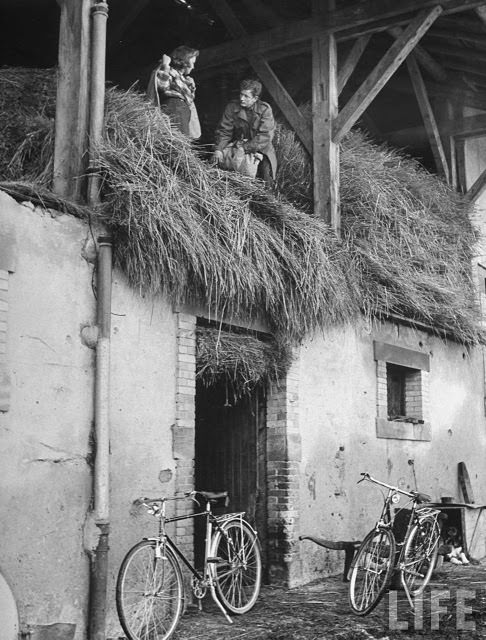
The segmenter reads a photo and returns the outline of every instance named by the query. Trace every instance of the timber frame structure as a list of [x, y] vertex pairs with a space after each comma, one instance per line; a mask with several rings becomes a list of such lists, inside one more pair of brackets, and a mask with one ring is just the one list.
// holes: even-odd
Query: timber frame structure
[[[357, 122], [382, 141], [398, 144], [408, 143], [420, 129], [424, 131], [431, 156], [431, 168], [453, 187], [465, 192], [471, 200], [476, 200], [486, 187], [486, 171], [467, 190], [464, 178], [464, 140], [471, 136], [486, 135], [486, 73], [480, 69], [481, 60], [486, 59], [486, 2], [479, 0], [396, 0], [313, 0], [303, 10], [305, 16], [289, 20], [293, 2], [282, 3], [288, 15], [281, 15], [279, 3], [260, 0], [192, 0], [167, 0], [166, 4], [175, 11], [189, 9], [195, 14], [204, 10], [210, 24], [219, 23], [219, 32], [211, 34], [208, 46], [202, 46], [196, 72], [197, 83], [211, 85], [219, 76], [240, 70], [248, 64], [261, 80], [275, 107], [287, 121], [314, 160], [314, 212], [340, 233], [339, 180], [339, 142]], [[59, 52], [59, 79], [54, 186], [58, 193], [78, 199], [82, 197], [89, 122], [88, 104], [89, 80], [95, 69], [90, 61], [89, 44], [91, 34], [90, 15], [100, 3], [89, 0], [58, 0], [61, 10]], [[422, 120], [421, 124], [382, 135], [368, 108], [382, 90], [390, 84], [403, 64]], [[150, 0], [135, 0], [114, 5], [108, 23], [107, 57], [117, 51], [135, 23], [143, 30], [143, 17], [150, 9]], [[277, 72], [274, 67], [290, 56], [306, 60], [310, 67], [312, 122], [305, 115], [291, 86], [292, 65], [287, 64], [284, 73]], [[407, 90], [395, 83], [394, 91], [403, 93]], [[443, 43], [447, 37], [452, 44], [446, 48]], [[469, 107], [475, 111], [469, 116], [465, 110]], [[379, 46], [373, 45], [375, 38], [380, 38]]]

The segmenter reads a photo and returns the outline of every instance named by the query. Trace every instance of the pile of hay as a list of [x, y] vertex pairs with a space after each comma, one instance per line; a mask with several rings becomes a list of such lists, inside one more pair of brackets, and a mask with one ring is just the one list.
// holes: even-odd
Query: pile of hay
[[[478, 336], [476, 296], [471, 269], [476, 233], [470, 221], [470, 206], [462, 196], [422, 168], [420, 164], [397, 150], [370, 142], [364, 133], [354, 130], [345, 138], [340, 151], [342, 240], [354, 258], [354, 264], [360, 280], [360, 308], [367, 317], [399, 316], [432, 326], [439, 335], [453, 337], [465, 343], [477, 341]], [[297, 208], [310, 212], [312, 207], [312, 167], [308, 156], [291, 131], [280, 128], [278, 135], [278, 151], [281, 169], [279, 187]]]
[[0, 175], [3, 180], [16, 180], [31, 181], [42, 186], [49, 186], [52, 176], [55, 108], [56, 96], [56, 77], [53, 69], [24, 69], [6, 67], [0, 69], [0, 129], [2, 133], [0, 140]]
[[258, 384], [277, 381], [283, 377], [291, 362], [291, 349], [287, 344], [277, 342], [270, 338], [264, 340], [257, 336], [244, 332], [225, 330], [218, 328], [201, 326], [197, 328], [196, 373], [196, 379], [202, 382], [204, 386], [210, 387], [224, 378], [229, 385], [232, 395], [237, 398], [243, 394], [251, 392]]
[[[413, 322], [429, 324], [436, 334], [472, 344], [480, 340], [470, 268], [471, 251], [475, 238], [466, 207], [460, 197], [401, 153], [373, 145], [360, 132], [352, 132], [341, 145], [341, 186], [343, 237], [338, 241], [322, 221], [308, 214], [312, 206], [311, 176], [308, 158], [292, 132], [281, 129], [276, 143], [280, 161], [278, 199], [264, 190], [258, 182], [216, 169], [199, 157], [181, 135], [170, 127], [168, 120], [136, 93], [110, 89], [107, 93], [105, 138], [99, 149], [99, 166], [103, 177], [104, 203], [102, 212], [115, 237], [115, 259], [134, 287], [145, 292], [163, 292], [174, 302], [195, 302], [216, 313], [264, 320], [280, 341], [297, 340], [316, 329], [365, 317], [403, 316]], [[45, 157], [35, 174], [30, 165], [13, 167], [18, 172], [9, 178], [44, 179]], [[0, 92], [5, 84], [0, 69]], [[50, 111], [43, 107], [42, 118]]]

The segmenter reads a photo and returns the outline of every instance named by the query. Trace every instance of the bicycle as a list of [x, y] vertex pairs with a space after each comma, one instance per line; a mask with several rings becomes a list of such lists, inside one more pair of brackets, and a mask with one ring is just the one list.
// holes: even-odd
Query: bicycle
[[[191, 491], [183, 495], [159, 498], [141, 498], [136, 502], [158, 519], [158, 532], [155, 537], [145, 538], [130, 549], [121, 563], [116, 585], [116, 604], [120, 623], [129, 640], [166, 640], [173, 635], [184, 609], [184, 588], [180, 561], [188, 568], [192, 575], [191, 584], [192, 592], [200, 604], [209, 589], [213, 599], [228, 621], [233, 622], [227, 611], [236, 614], [243, 614], [253, 607], [259, 595], [262, 575], [262, 563], [257, 533], [243, 517], [244, 512], [215, 515], [211, 506], [223, 498], [228, 503], [228, 492]], [[166, 532], [166, 524], [203, 516], [206, 520], [206, 532], [203, 569], [197, 570]], [[193, 499], [201, 508], [200, 500], [205, 501], [205, 508], [195, 513], [166, 517], [166, 506], [169, 501]]]
[[[377, 480], [367, 473], [362, 473], [362, 478], [358, 483], [366, 480], [385, 488], [387, 492], [381, 514], [373, 529], [365, 537], [352, 562], [349, 589], [349, 603], [354, 613], [361, 616], [369, 614], [378, 604], [389, 587], [393, 573], [398, 573], [411, 608], [414, 609], [413, 599], [424, 591], [431, 578], [437, 558], [440, 538], [439, 510], [422, 505], [431, 501], [430, 497], [417, 491], [406, 491]], [[396, 514], [402, 511], [411, 504], [405, 535], [402, 541], [397, 542], [393, 530]], [[399, 503], [401, 494], [410, 500], [396, 513], [392, 513], [391, 505]]]

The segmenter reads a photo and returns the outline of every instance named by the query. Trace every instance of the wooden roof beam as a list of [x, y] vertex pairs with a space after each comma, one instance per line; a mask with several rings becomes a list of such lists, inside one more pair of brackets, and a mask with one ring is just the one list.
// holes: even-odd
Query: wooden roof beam
[[364, 81], [352, 97], [341, 110], [334, 123], [333, 138], [335, 142], [339, 142], [355, 123], [413, 49], [437, 18], [442, 12], [440, 5], [433, 8], [419, 13], [392, 45], [375, 68]]
[[325, 13], [317, 19], [311, 18], [283, 24], [277, 27], [202, 50], [198, 62], [198, 69], [221, 66], [246, 57], [250, 54], [263, 54], [273, 49], [277, 49], [310, 39], [315, 36], [330, 33], [350, 39], [356, 38], [363, 27], [372, 27], [373, 23], [386, 21], [382, 29], [398, 24], [416, 12], [441, 6], [444, 14], [459, 12], [485, 5], [485, 0], [399, 0], [370, 0], [365, 3], [361, 2]]
[[342, 66], [339, 70], [338, 81], [338, 94], [341, 94], [342, 91], [356, 67], [371, 37], [370, 33], [365, 35], [361, 36], [355, 41]]
[[[427, 71], [432, 78], [439, 82], [443, 82], [447, 81], [448, 77], [446, 72], [442, 66], [420, 45], [416, 45], [413, 54], [423, 69]], [[391, 35], [395, 38], [399, 37], [402, 32], [402, 27], [392, 27], [389, 31]]]
[[450, 173], [435, 116], [433, 112], [423, 78], [416, 59], [412, 54], [407, 59], [407, 65], [410, 77], [416, 96], [419, 107], [432, 151], [436, 167], [437, 173], [445, 178], [447, 182], [450, 182]]

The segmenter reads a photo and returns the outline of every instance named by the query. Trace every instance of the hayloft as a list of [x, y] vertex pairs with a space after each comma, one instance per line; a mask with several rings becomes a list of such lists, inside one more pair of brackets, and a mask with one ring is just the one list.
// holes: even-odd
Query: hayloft
[[[190, 489], [229, 490], [232, 511], [244, 511], [259, 534], [266, 582], [292, 586], [343, 571], [341, 555], [302, 543], [301, 536], [360, 541], [369, 528], [375, 497], [356, 490], [359, 472], [367, 470], [393, 484], [430, 493], [439, 508], [442, 496], [455, 496], [462, 545], [471, 558], [486, 558], [486, 530], [481, 511], [465, 505], [457, 470], [467, 463], [477, 506], [486, 502], [482, 471], [486, 440], [483, 340], [486, 269], [483, 220], [486, 171], [484, 75], [477, 61], [486, 53], [483, 39], [485, 3], [478, 0], [343, 2], [337, 4], [246, 0], [123, 0], [119, 2], [7, 0], [0, 82], [0, 393], [0, 426], [4, 433], [5, 506], [24, 505], [1, 524], [6, 544], [1, 566], [22, 633], [56, 633], [78, 640], [120, 637], [121, 631], [115, 608], [115, 578], [125, 552], [150, 530], [151, 522], [136, 518], [132, 507], [142, 495], [180, 496]], [[258, 76], [278, 121], [274, 139], [279, 164], [273, 193], [261, 181], [219, 169], [210, 160], [216, 126], [224, 106], [245, 76]], [[146, 100], [146, 82], [159, 57], [183, 42], [200, 50], [193, 74], [202, 129], [199, 145], [192, 144], [168, 117]], [[170, 533], [189, 557], [198, 559], [202, 541], [198, 528], [178, 520]], [[174, 514], [192, 507], [178, 500]]]

